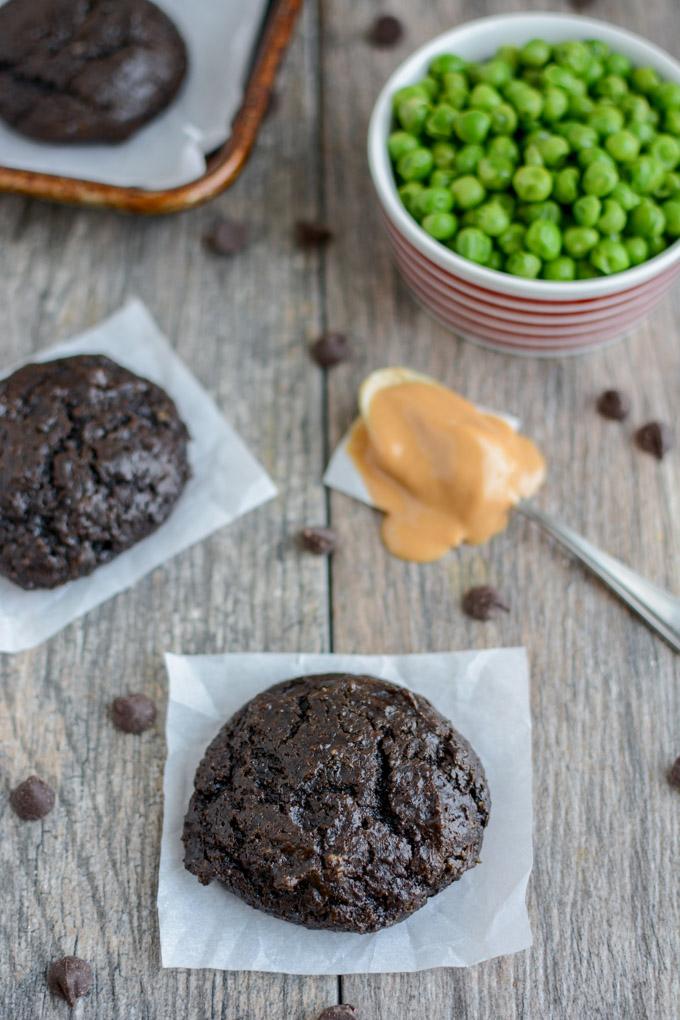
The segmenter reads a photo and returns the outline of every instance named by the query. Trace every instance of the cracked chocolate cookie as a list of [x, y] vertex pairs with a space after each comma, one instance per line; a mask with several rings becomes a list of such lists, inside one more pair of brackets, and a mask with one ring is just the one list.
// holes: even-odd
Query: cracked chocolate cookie
[[172, 21], [154, 3], [144, 0], [11, 0], [0, 7], [0, 116], [16, 130], [35, 139], [54, 143], [123, 141], [165, 108], [173, 100], [187, 72], [186, 46]]
[[290, 679], [256, 696], [233, 716], [210, 744], [195, 776], [195, 788], [184, 823], [185, 865], [205, 885], [216, 879], [252, 906], [310, 928], [364, 933], [378, 930], [405, 918], [477, 863], [489, 815], [490, 799], [483, 768], [469, 744], [425, 698], [371, 676], [331, 674]]
[[172, 400], [161, 388], [102, 356], [87, 355], [27, 365], [0, 382], [0, 573], [25, 589], [52, 588], [88, 574], [150, 534], [168, 518], [190, 475], [187, 454], [189, 436]]

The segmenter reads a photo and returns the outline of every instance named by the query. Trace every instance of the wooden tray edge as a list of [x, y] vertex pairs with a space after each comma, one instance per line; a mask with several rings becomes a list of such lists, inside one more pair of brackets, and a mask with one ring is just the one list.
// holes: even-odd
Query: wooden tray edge
[[165, 190], [150, 191], [0, 166], [0, 191], [61, 203], [95, 207], [106, 207], [137, 214], [156, 215], [178, 212], [198, 206], [217, 196], [234, 182], [244, 167], [256, 140], [259, 128], [268, 109], [273, 83], [291, 37], [303, 0], [275, 0], [264, 29], [242, 104], [233, 122], [231, 135], [220, 149], [210, 158], [206, 172], [199, 178], [185, 185]]

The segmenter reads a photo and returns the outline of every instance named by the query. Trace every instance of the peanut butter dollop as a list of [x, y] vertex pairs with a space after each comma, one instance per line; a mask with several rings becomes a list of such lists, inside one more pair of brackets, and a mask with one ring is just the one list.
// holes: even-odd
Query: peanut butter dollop
[[363, 384], [360, 393], [361, 418], [354, 424], [348, 450], [364, 481], [374, 504], [385, 513], [381, 535], [388, 550], [401, 559], [419, 562], [433, 562], [461, 543], [480, 544], [506, 528], [511, 507], [534, 494], [545, 478], [545, 461], [535, 445], [501, 418], [480, 410], [455, 392], [429, 378], [399, 367], [375, 371]]

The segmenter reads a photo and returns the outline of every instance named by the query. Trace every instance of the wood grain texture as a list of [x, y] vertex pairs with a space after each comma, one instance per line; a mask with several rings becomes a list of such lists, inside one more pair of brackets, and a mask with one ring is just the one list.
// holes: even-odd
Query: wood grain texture
[[[235, 188], [207, 209], [161, 221], [144, 221], [5, 198], [0, 203], [0, 299], [4, 314], [0, 356], [3, 366], [101, 319], [137, 293], [281, 487], [280, 498], [174, 560], [35, 651], [0, 659], [0, 879], [3, 885], [0, 1015], [25, 1020], [69, 1015], [45, 990], [44, 969], [53, 956], [76, 951], [93, 962], [97, 983], [80, 1014], [103, 1020], [209, 1020], [309, 1020], [339, 997], [358, 1006], [362, 1020], [676, 1020], [680, 999], [678, 862], [680, 799], [664, 782], [665, 765], [680, 752], [680, 681], [677, 656], [535, 529], [520, 519], [485, 549], [466, 549], [428, 567], [398, 563], [379, 544], [377, 515], [337, 494], [327, 498], [319, 482], [326, 454], [353, 418], [358, 383], [369, 370], [397, 361], [438, 376], [483, 403], [517, 412], [548, 453], [552, 470], [540, 503], [657, 582], [679, 590], [680, 451], [660, 465], [633, 449], [631, 430], [652, 415], [678, 424], [680, 295], [675, 295], [624, 343], [581, 359], [524, 360], [488, 353], [453, 339], [415, 307], [397, 279], [380, 226], [365, 163], [365, 129], [373, 100], [389, 71], [415, 46], [457, 21], [493, 11], [569, 6], [532, 0], [393, 0], [390, 6], [408, 25], [408, 37], [396, 50], [370, 51], [362, 36], [379, 6], [366, 0], [308, 2], [285, 67], [279, 111], [268, 121], [247, 171]], [[535, 868], [529, 892], [535, 943], [530, 951], [463, 971], [343, 978], [307, 978], [160, 969], [155, 903], [164, 747], [160, 729], [135, 739], [113, 731], [105, 711], [112, 697], [133, 688], [166, 700], [161, 651], [280, 650], [406, 652], [524, 643], [530, 652], [535, 730]], [[678, 52], [677, 0], [594, 0], [588, 11], [631, 28]], [[58, 807], [42, 825], [19, 824], [3, 793], [32, 770], [58, 787]], [[249, 219], [255, 233], [249, 250], [234, 260], [211, 259], [201, 248], [201, 235], [217, 212]], [[308, 361], [304, 344], [326, 325], [352, 333], [357, 357], [323, 377]], [[461, 616], [460, 595], [469, 584], [490, 580], [510, 596], [513, 613], [492, 624], [476, 624]], [[331, 565], [296, 553], [290, 537], [302, 524], [332, 520], [345, 542]], [[294, 251], [291, 221], [320, 215], [332, 222], [338, 237], [323, 256]], [[595, 394], [614, 384], [634, 396], [633, 419], [623, 426], [603, 421], [592, 411]]]

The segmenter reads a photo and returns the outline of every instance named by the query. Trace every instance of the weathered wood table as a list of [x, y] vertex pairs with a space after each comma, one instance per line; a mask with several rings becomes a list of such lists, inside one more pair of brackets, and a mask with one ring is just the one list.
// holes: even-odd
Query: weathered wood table
[[[97, 983], [79, 1015], [108, 1019], [224, 1018], [234, 1020], [311, 1020], [321, 1008], [340, 1000], [358, 1005], [362, 1020], [539, 1020], [596, 1018], [674, 1020], [680, 1012], [679, 796], [664, 781], [664, 769], [680, 751], [680, 658], [532, 526], [519, 519], [486, 548], [463, 550], [432, 566], [407, 565], [389, 557], [379, 542], [377, 520], [367, 508], [324, 490], [319, 482], [327, 455], [353, 416], [358, 383], [370, 369], [397, 362], [433, 374], [482, 403], [516, 412], [550, 457], [550, 478], [539, 502], [659, 584], [680, 589], [680, 450], [661, 464], [633, 448], [630, 425], [607, 424], [592, 411], [599, 389], [615, 384], [633, 395], [635, 424], [654, 416], [676, 423], [680, 385], [680, 295], [669, 301], [625, 342], [579, 360], [521, 360], [489, 353], [453, 339], [416, 308], [399, 283], [381, 234], [364, 157], [367, 117], [380, 84], [409, 50], [460, 19], [516, 7], [569, 9], [568, 3], [393, 0], [408, 26], [408, 39], [395, 50], [371, 51], [361, 36], [377, 8], [366, 0], [307, 3], [283, 74], [281, 106], [266, 124], [253, 160], [238, 185], [211, 208], [157, 222], [79, 211], [8, 198], [0, 199], [0, 354], [3, 367], [100, 320], [132, 294], [139, 295], [280, 485], [280, 498], [176, 559], [33, 652], [0, 658], [1, 882], [0, 1016], [20, 1020], [67, 1015], [67, 1008], [48, 994], [43, 977], [48, 960], [73, 951], [92, 961]], [[129, 738], [112, 729], [105, 708], [115, 695], [133, 688], [166, 700], [161, 653], [278, 650], [402, 652], [521, 644], [530, 653], [535, 731], [535, 867], [529, 891], [535, 943], [531, 951], [475, 967], [407, 975], [312, 978], [161, 970], [155, 900], [161, 820], [162, 731]], [[674, 52], [680, 50], [677, 0], [598, 0], [588, 11], [641, 32]], [[42, 825], [20, 825], [7, 806], [5, 792], [34, 769], [57, 786], [59, 806]], [[251, 221], [254, 234], [250, 249], [232, 261], [210, 258], [200, 238], [217, 210]], [[488, 580], [503, 587], [513, 611], [493, 624], [476, 624], [460, 614], [460, 594], [469, 584]], [[306, 343], [326, 327], [349, 331], [356, 341], [356, 358], [325, 376], [307, 358]], [[291, 538], [301, 525], [328, 521], [338, 528], [344, 544], [332, 564], [297, 552]], [[300, 254], [292, 244], [291, 224], [298, 217], [320, 217], [333, 225], [338, 237], [325, 253]]]

